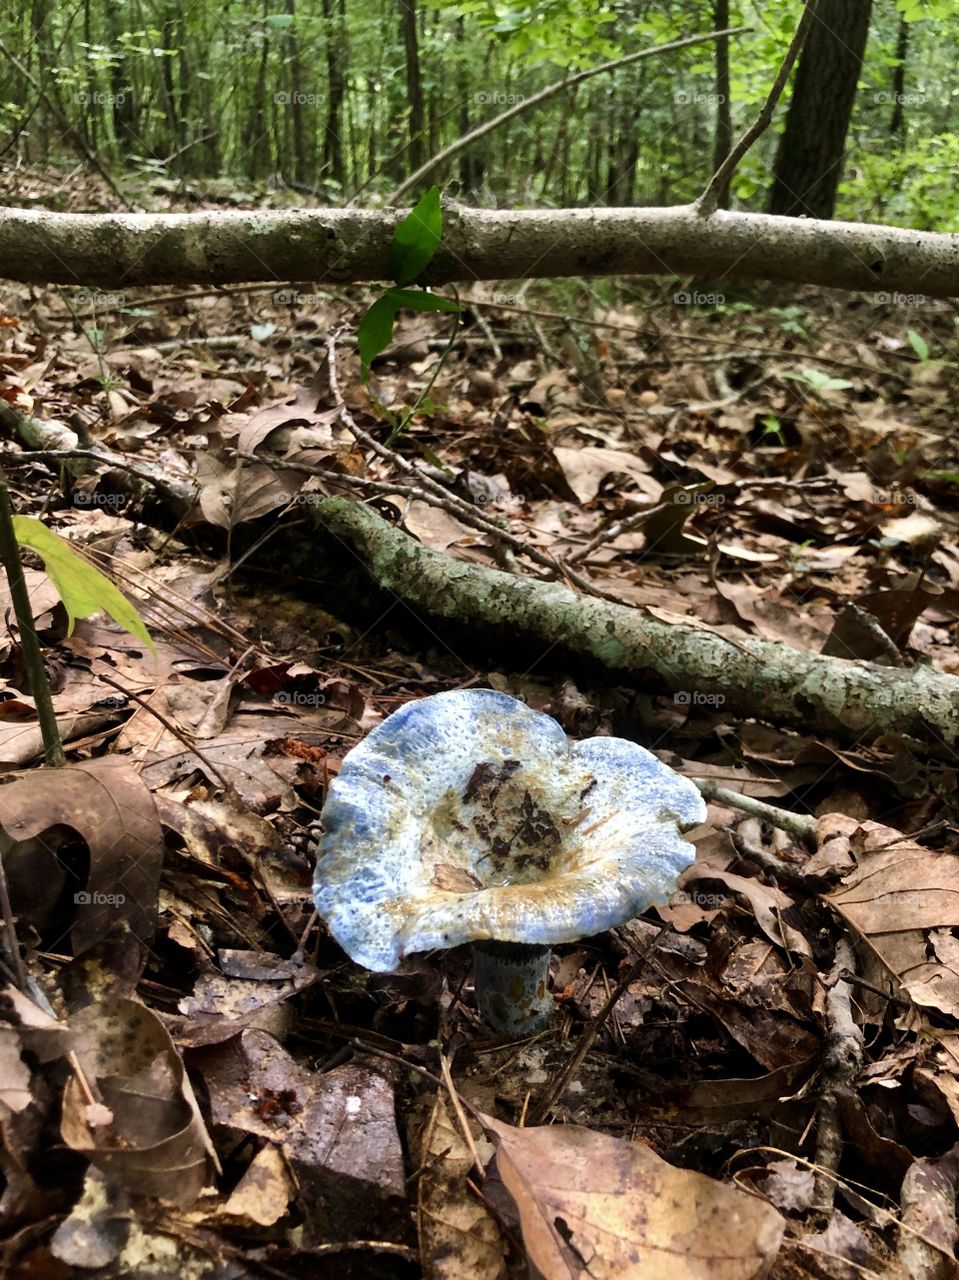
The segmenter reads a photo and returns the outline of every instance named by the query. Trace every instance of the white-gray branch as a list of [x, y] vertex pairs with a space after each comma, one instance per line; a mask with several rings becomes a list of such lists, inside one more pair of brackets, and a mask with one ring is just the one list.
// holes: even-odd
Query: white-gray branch
[[[492, 211], [453, 205], [446, 208], [443, 242], [423, 281], [435, 285], [476, 280], [612, 275], [670, 275], [775, 281], [869, 291], [877, 295], [959, 296], [959, 235], [922, 232], [882, 225], [811, 220], [721, 211], [706, 216], [692, 206], [658, 208]], [[76, 214], [10, 209], [0, 211], [0, 277], [26, 282], [78, 285], [121, 291], [139, 286], [304, 281], [326, 284], [387, 279], [392, 231], [404, 211], [318, 208], [292, 211], [227, 211], [175, 214]]]

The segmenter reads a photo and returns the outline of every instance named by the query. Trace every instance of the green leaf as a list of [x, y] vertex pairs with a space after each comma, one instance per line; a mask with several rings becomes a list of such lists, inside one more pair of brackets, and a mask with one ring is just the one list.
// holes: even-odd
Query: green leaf
[[390, 289], [374, 302], [363, 317], [357, 329], [357, 340], [361, 361], [361, 376], [364, 382], [368, 379], [371, 362], [391, 343], [397, 311], [403, 308], [423, 312], [459, 313], [462, 309], [455, 301], [420, 290]]
[[357, 340], [361, 361], [361, 377], [364, 382], [368, 379], [370, 366], [374, 358], [389, 346], [392, 336], [398, 305], [389, 291], [373, 303], [361, 320], [357, 332]]
[[442, 214], [439, 190], [434, 184], [423, 196], [411, 212], [395, 229], [391, 249], [390, 268], [392, 277], [399, 286], [412, 283], [422, 272], [434, 256], [442, 235]]
[[459, 304], [450, 299], [424, 291], [390, 289], [384, 296], [394, 299], [398, 307], [423, 312], [433, 312], [460, 313], [462, 309]]
[[33, 518], [16, 515], [13, 519], [14, 530], [19, 544], [35, 551], [43, 560], [47, 574], [59, 594], [68, 614], [68, 633], [72, 633], [77, 617], [84, 618], [101, 610], [106, 611], [121, 627], [154, 650], [154, 645], [137, 611], [127, 598], [98, 570], [75, 552], [70, 543]]
[[907, 331], [907, 338], [913, 350], [921, 361], [928, 361], [930, 354], [930, 350], [928, 345], [919, 333], [912, 329]]

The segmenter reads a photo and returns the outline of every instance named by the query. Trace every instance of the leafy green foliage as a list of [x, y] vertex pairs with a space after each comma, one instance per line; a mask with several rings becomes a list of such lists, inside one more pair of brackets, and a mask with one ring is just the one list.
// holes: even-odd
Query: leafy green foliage
[[89, 616], [101, 610], [105, 611], [123, 628], [152, 649], [153, 643], [137, 611], [127, 598], [97, 569], [77, 554], [68, 542], [34, 518], [16, 515], [12, 520], [19, 545], [32, 549], [43, 559], [46, 572], [60, 596], [68, 614], [68, 633], [72, 633], [77, 618]]
[[913, 350], [921, 361], [925, 362], [930, 359], [930, 349], [924, 338], [915, 330], [909, 329], [907, 332], [907, 338]]
[[[0, 12], [0, 39], [24, 65], [47, 67], [52, 90], [30, 114], [30, 158], [57, 164], [76, 156], [75, 137], [99, 154], [131, 197], [184, 194], [183, 182], [196, 183], [194, 195], [256, 202], [268, 187], [272, 198], [298, 204], [300, 185], [320, 203], [341, 204], [363, 192], [374, 199], [389, 192], [410, 169], [410, 80], [404, 72], [408, 54], [395, 7], [366, 0], [269, 5], [254, 14], [241, 0], [169, 10], [101, 0], [88, 0], [79, 24], [68, 6], [47, 6], [41, 27], [31, 26], [29, 6], [6, 5]], [[589, 204], [672, 205], [696, 198], [710, 176], [716, 111], [715, 48], [706, 43], [613, 71], [523, 113], [474, 143], [442, 172], [463, 182], [466, 204], [576, 208]], [[417, 25], [417, 76], [428, 134], [424, 149], [433, 154], [506, 108], [531, 98], [562, 75], [712, 27], [712, 6], [701, 0], [675, 5], [625, 4], [607, 0], [422, 0], [432, 10]], [[835, 216], [941, 231], [959, 231], [955, 178], [959, 163], [953, 74], [959, 52], [954, 0], [898, 0], [874, 6]], [[730, 0], [729, 24], [750, 28], [729, 41], [731, 116], [736, 138], [755, 119], [802, 11], [796, 0]], [[788, 88], [771, 127], [742, 161], [732, 179], [733, 205], [762, 211], [789, 98]], [[401, 234], [391, 275], [402, 285], [415, 283], [438, 230], [439, 195], [429, 193]], [[36, 87], [12, 63], [0, 101], [0, 133], [17, 137]], [[899, 39], [903, 18], [908, 24], [908, 46], [902, 66]]]
[[[398, 286], [410, 284], [421, 275], [435, 254], [442, 238], [442, 210], [438, 188], [434, 186], [427, 191], [414, 208], [396, 227], [392, 241], [390, 259], [391, 273]], [[439, 313], [458, 313], [461, 309], [455, 301], [428, 292], [401, 288], [387, 289], [370, 307], [358, 326], [357, 339], [361, 362], [361, 377], [367, 381], [371, 363], [391, 342], [396, 317], [400, 309]]]
[[433, 258], [442, 236], [442, 212], [438, 188], [434, 184], [421, 198], [415, 207], [395, 229], [390, 258], [391, 277], [399, 285], [405, 285], [415, 281]]
[[[624, 52], [610, 36], [610, 29], [617, 20], [616, 8], [598, 0], [537, 0], [521, 3], [508, 0], [462, 0], [456, 7], [458, 12], [471, 17], [482, 31], [499, 42], [510, 59], [520, 59], [527, 65], [534, 66], [547, 62], [561, 68], [576, 68], [617, 56]], [[441, 0], [428, 0], [432, 8], [449, 9]]]

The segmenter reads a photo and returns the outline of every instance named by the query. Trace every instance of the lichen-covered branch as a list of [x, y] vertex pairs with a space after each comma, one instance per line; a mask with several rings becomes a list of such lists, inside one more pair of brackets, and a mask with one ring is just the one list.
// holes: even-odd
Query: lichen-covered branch
[[[959, 296], [959, 236], [889, 226], [722, 211], [707, 214], [696, 206], [554, 210], [482, 210], [448, 203], [445, 209], [443, 241], [421, 280], [425, 285], [477, 280], [637, 274], [735, 278], [940, 297]], [[161, 214], [79, 214], [0, 208], [0, 277], [26, 282], [92, 286], [119, 291], [157, 284], [207, 285], [268, 280], [312, 281], [321, 284], [389, 279], [392, 235], [402, 210], [322, 209]]]
[[565, 586], [516, 576], [457, 560], [426, 548], [364, 506], [342, 498], [326, 498], [310, 507], [318, 525], [356, 550], [375, 582], [430, 619], [454, 622], [480, 639], [522, 640], [551, 652], [593, 661], [649, 689], [684, 694], [692, 706], [709, 694], [728, 712], [852, 740], [894, 732], [920, 740], [934, 751], [949, 753], [959, 740], [959, 680], [925, 666], [904, 670], [814, 654], [749, 637], [733, 640], [696, 626], [661, 622], [644, 611], [577, 594]]

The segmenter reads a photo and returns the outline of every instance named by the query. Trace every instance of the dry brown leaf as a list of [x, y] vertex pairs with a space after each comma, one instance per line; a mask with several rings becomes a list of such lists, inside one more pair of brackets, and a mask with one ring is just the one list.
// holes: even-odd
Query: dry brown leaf
[[[152, 1196], [184, 1206], [192, 1204], [206, 1185], [216, 1158], [183, 1063], [162, 1023], [150, 1010], [134, 1001], [122, 999], [113, 1003], [89, 1006], [71, 1017], [70, 1026], [79, 1036], [77, 1055], [84, 1079], [73, 1073], [64, 1091], [61, 1133], [68, 1146], [82, 1153], [113, 1182], [136, 1194]], [[95, 1091], [112, 1113], [112, 1125], [90, 1125], [88, 1088]]]
[[164, 842], [152, 795], [129, 762], [114, 755], [60, 768], [35, 770], [0, 788], [0, 825], [13, 841], [28, 841], [59, 825], [75, 830], [89, 846], [90, 866], [86, 887], [75, 895], [76, 911], [71, 936], [75, 955], [83, 953], [110, 933], [124, 930], [145, 947], [154, 934]]
[[465, 539], [473, 542], [477, 541], [477, 535], [475, 530], [463, 524], [447, 511], [443, 509], [417, 499], [410, 503], [403, 513], [403, 526], [422, 544], [434, 550], [445, 551], [453, 544]]
[[218, 1042], [248, 1027], [257, 1027], [279, 1036], [288, 1034], [291, 1015], [286, 1003], [292, 995], [316, 982], [319, 971], [300, 957], [289, 960], [269, 952], [247, 952], [220, 950], [218, 970], [208, 965], [196, 980], [193, 993], [179, 1002], [179, 1008], [189, 1019], [177, 1036], [178, 1044], [192, 1047]]
[[[503, 1241], [498, 1225], [482, 1201], [468, 1190], [466, 1182], [473, 1165], [473, 1156], [458, 1126], [452, 1123], [443, 1096], [438, 1094], [419, 1145], [419, 1163], [425, 1170], [418, 1183], [417, 1225], [422, 1263], [427, 1280], [500, 1280], [506, 1273]], [[485, 1141], [481, 1134], [476, 1140], [481, 1147]]]
[[451, 892], [466, 893], [471, 893], [482, 887], [481, 883], [469, 870], [444, 863], [435, 863], [431, 883], [437, 887]]
[[560, 1125], [520, 1130], [484, 1116], [484, 1122], [497, 1138], [497, 1164], [501, 1176], [517, 1205], [525, 1244], [531, 1261], [545, 1280], [695, 1280], [749, 1280], [766, 1275], [779, 1249], [785, 1227], [784, 1219], [768, 1203], [695, 1172], [674, 1168], [644, 1146], [575, 1126]]
[[295, 1187], [280, 1149], [269, 1143], [255, 1157], [220, 1212], [224, 1215], [244, 1218], [261, 1226], [272, 1226], [285, 1216], [295, 1196]]
[[[917, 1004], [936, 1009], [950, 1017], [959, 1017], [959, 973], [956, 968], [956, 946], [950, 931], [959, 925], [959, 860], [952, 854], [928, 850], [895, 830], [873, 821], [860, 825], [851, 843], [858, 862], [857, 868], [824, 898], [869, 945], [869, 954], [879, 960], [888, 974], [896, 977]], [[830, 815], [820, 820], [821, 827], [828, 828]]]
[[748, 903], [759, 926], [770, 941], [799, 955], [812, 956], [809, 942], [798, 930], [787, 924], [783, 918], [783, 913], [795, 905], [790, 897], [778, 887], [768, 886], [755, 879], [737, 875], [727, 871], [706, 867], [698, 878], [695, 874], [696, 868], [694, 864], [693, 873], [686, 872], [683, 884], [689, 884], [700, 878], [721, 883], [732, 892], [742, 896]]
[[655, 501], [662, 487], [649, 477], [650, 465], [635, 455], [621, 450], [586, 446], [579, 448], [555, 446], [553, 452], [571, 490], [580, 503], [588, 503], [596, 497], [604, 479], [611, 474], [625, 474], [641, 487], [642, 492]]

